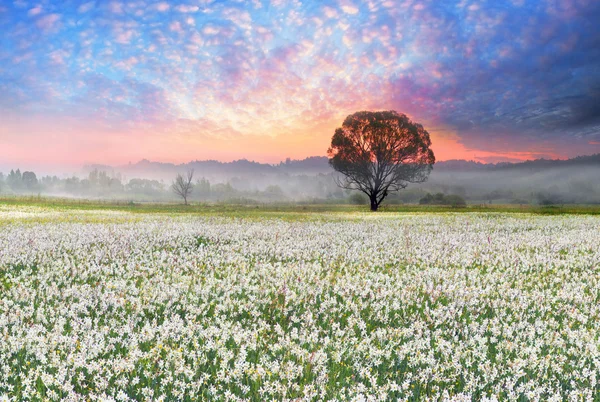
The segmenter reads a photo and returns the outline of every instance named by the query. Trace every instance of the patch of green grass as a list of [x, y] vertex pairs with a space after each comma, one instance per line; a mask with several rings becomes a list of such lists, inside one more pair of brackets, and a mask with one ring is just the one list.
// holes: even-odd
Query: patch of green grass
[[[194, 203], [187, 205], [176, 203], [133, 203], [129, 201], [109, 201], [40, 197], [6, 197], [0, 198], [0, 206], [11, 206], [15, 207], [24, 206], [43, 208], [57, 212], [82, 211], [117, 211], [138, 214], [164, 214], [173, 215], [184, 214], [233, 217], [255, 219], [271, 218], [289, 220], [299, 220], [324, 218], [324, 214], [334, 217], [339, 214], [347, 215], [357, 213], [370, 213], [368, 206], [362, 206], [343, 204], [311, 204], [289, 203], [247, 204], [217, 203]], [[407, 204], [400, 205], [383, 205], [376, 214], [403, 213], [491, 213], [520, 213], [550, 215], [579, 214], [600, 215], [600, 205], [573, 205], [547, 206], [484, 204], [474, 204], [459, 208], [448, 206], [442, 206]]]

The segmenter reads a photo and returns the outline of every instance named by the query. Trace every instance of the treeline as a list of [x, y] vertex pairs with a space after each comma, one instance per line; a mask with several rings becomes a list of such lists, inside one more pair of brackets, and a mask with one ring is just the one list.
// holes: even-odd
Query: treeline
[[[39, 176], [34, 172], [28, 171], [22, 172], [17, 168], [6, 175], [0, 172], [0, 194], [9, 195], [28, 195], [37, 194], [83, 198], [146, 201], [175, 201], [179, 199], [171, 189], [172, 182], [161, 180], [137, 178], [126, 180], [118, 173], [94, 169], [85, 178], [74, 176], [63, 178], [54, 175]], [[341, 190], [335, 185], [331, 175], [320, 174], [315, 176], [302, 175], [289, 177], [280, 184], [269, 184], [253, 189], [248, 180], [235, 177], [226, 182], [213, 183], [203, 176], [194, 180], [190, 201], [224, 201], [245, 203], [262, 202], [283, 202], [301, 200], [305, 201], [347, 203], [349, 194]]]
[[[444, 164], [436, 165], [427, 183], [409, 186], [400, 192], [391, 193], [385, 200], [385, 204], [425, 204], [461, 206], [463, 201], [469, 204], [531, 204], [535, 205], [600, 204], [600, 166], [585, 166], [547, 169], [533, 173], [525, 170], [462, 172], [444, 170]], [[231, 202], [235, 203], [276, 202], [340, 203], [367, 204], [367, 199], [361, 192], [342, 190], [335, 184], [334, 173], [313, 173], [241, 174], [229, 177], [208, 177], [210, 171], [196, 170], [190, 202]], [[12, 170], [7, 174], [0, 173], [0, 195], [36, 195], [129, 201], [176, 202], [180, 199], [170, 190], [175, 174], [164, 179], [148, 178], [137, 178], [125, 179], [119, 171], [94, 168], [83, 176], [59, 177], [55, 175], [39, 175], [32, 171]]]
[[54, 194], [60, 194], [76, 196], [100, 196], [106, 194], [132, 193], [153, 195], [165, 190], [165, 184], [155, 180], [139, 179], [133, 179], [124, 184], [120, 175], [110, 175], [106, 172], [95, 170], [89, 173], [88, 177], [82, 179], [76, 176], [61, 178], [55, 175], [49, 175], [38, 177], [35, 172], [25, 171], [21, 173], [20, 169], [12, 170], [7, 176], [0, 172], [0, 192], [4, 193], [27, 194], [35, 193]]

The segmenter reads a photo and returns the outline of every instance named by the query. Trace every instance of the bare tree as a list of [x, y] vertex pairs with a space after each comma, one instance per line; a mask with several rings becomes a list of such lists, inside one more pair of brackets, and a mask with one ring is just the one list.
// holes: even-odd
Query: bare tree
[[187, 205], [187, 200], [193, 189], [192, 178], [193, 180], [194, 170], [192, 169], [187, 171], [186, 175], [178, 174], [177, 175], [171, 187], [172, 191], [184, 200], [184, 204]]
[[332, 138], [331, 145], [328, 151], [330, 165], [345, 177], [337, 179], [338, 185], [345, 189], [359, 190], [369, 197], [372, 211], [376, 211], [383, 200], [390, 191], [397, 191], [404, 188], [410, 183], [426, 182], [435, 160], [429, 134], [420, 124], [412, 122], [406, 115], [391, 111], [371, 112], [363, 111], [347, 116], [341, 128], [337, 128]]

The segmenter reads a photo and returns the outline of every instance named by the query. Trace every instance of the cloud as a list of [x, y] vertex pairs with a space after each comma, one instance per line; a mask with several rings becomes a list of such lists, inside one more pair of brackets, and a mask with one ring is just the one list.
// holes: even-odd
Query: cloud
[[36, 22], [36, 26], [43, 31], [46, 32], [54, 30], [58, 25], [58, 23], [61, 18], [59, 14], [54, 13], [50, 14], [38, 18]]
[[18, 8], [24, 8], [28, 7], [28, 2], [27, 2], [23, 0], [15, 0], [14, 2], [13, 0], [13, 5]]
[[65, 65], [66, 63], [67, 58], [70, 56], [70, 52], [64, 49], [61, 49], [50, 52], [48, 56], [51, 62], [51, 64], [58, 65]]
[[135, 31], [131, 29], [127, 30], [120, 30], [116, 33], [115, 38], [115, 42], [122, 44], [130, 44], [135, 35]]
[[358, 7], [354, 4], [347, 0], [341, 0], [340, 3], [340, 7], [344, 13], [348, 14], [353, 15], [357, 14], [359, 11]]
[[110, 1], [112, 2], [108, 3], [108, 9], [111, 13], [116, 14], [123, 14], [124, 10], [123, 9], [123, 3], [114, 1]]
[[[84, 120], [94, 121], [96, 125], [105, 129], [143, 127], [149, 123], [156, 123], [172, 120], [171, 107], [167, 100], [165, 91], [156, 85], [145, 83], [133, 78], [126, 78], [122, 80], [113, 80], [101, 74], [85, 74], [81, 79], [81, 89], [80, 94], [69, 101], [69, 107], [74, 114]], [[127, 60], [122, 62], [132, 67], [139, 62], [136, 60]]]
[[130, 71], [140, 62], [138, 58], [134, 56], [132, 56], [127, 59], [119, 61], [115, 63], [115, 67], [122, 70]]
[[178, 12], [185, 13], [194, 13], [198, 11], [200, 7], [189, 5], [182, 4], [175, 7], [175, 8]]
[[328, 6], [326, 6], [323, 8], [323, 12], [326, 17], [332, 19], [337, 17], [338, 15], [337, 11], [333, 8]]
[[28, 12], [28, 16], [35, 16], [41, 14], [43, 10], [41, 6], [37, 6], [33, 8], [31, 8]]
[[77, 12], [81, 14], [87, 13], [88, 12], [92, 10], [95, 6], [95, 1], [91, 1], [82, 4], [77, 8]]
[[427, 125], [447, 127], [455, 133], [452, 144], [477, 153], [482, 158], [524, 157], [525, 152], [547, 155], [584, 149], [600, 138], [600, 30], [595, 22], [600, 19], [600, 3], [588, 1], [503, 2], [366, 1], [288, 2], [263, 3], [195, 1], [163, 2], [140, 0], [126, 2], [114, 1], [65, 3], [58, 15], [47, 1], [7, 3], [8, 12], [0, 14], [0, 31], [6, 44], [0, 52], [0, 112], [9, 108], [13, 113], [82, 116], [98, 125], [149, 128], [196, 127], [192, 124], [176, 125], [176, 120], [200, 121], [198, 127], [214, 133], [252, 136], [267, 132], [273, 137], [299, 134], [303, 129], [325, 138], [346, 115], [362, 109], [396, 109]]
[[180, 33], [180, 34], [184, 32], [184, 31], [180, 22], [178, 21], [174, 21], [169, 24], [169, 29], [174, 32]]
[[207, 35], [215, 35], [219, 33], [220, 32], [219, 28], [212, 26], [207, 26], [203, 28], [202, 32]]
[[165, 12], [169, 10], [170, 8], [170, 4], [166, 2], [160, 2], [155, 5], [156, 10], [160, 11], [161, 12]]

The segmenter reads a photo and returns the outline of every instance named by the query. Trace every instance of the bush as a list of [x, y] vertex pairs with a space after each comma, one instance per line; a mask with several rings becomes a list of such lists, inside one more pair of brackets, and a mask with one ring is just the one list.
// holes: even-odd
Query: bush
[[442, 193], [437, 193], [433, 195], [428, 193], [424, 197], [419, 200], [419, 204], [424, 205], [449, 205], [453, 207], [466, 207], [466, 202], [464, 198], [458, 195], [445, 195]]
[[351, 204], [358, 205], [366, 205], [369, 201], [365, 195], [361, 193], [357, 192], [352, 194], [351, 194], [348, 199]]
[[445, 205], [450, 205], [453, 207], [466, 207], [466, 203], [465, 199], [458, 195], [448, 195], [444, 197], [444, 198]]
[[564, 202], [564, 201], [560, 195], [555, 193], [547, 193], [541, 192], [536, 194], [536, 199], [538, 204], [542, 206], [556, 205], [565, 203]]

